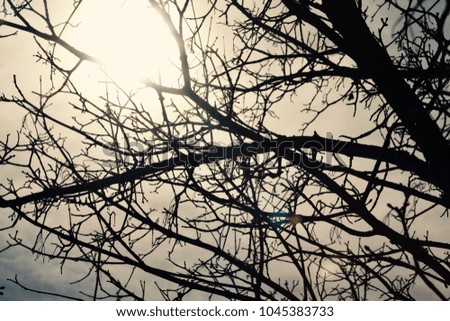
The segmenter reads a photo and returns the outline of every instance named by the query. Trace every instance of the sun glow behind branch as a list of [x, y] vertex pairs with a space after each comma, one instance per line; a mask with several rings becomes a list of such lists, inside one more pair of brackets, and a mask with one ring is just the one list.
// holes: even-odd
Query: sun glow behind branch
[[69, 33], [70, 41], [77, 47], [100, 60], [104, 64], [100, 67], [121, 86], [127, 89], [134, 89], [142, 86], [141, 79], [153, 79], [156, 83], [160, 81], [171, 84], [176, 82], [180, 73], [177, 67], [177, 49], [176, 44], [162, 18], [149, 6], [147, 1], [139, 0], [128, 1], [118, 0], [92, 0], [84, 3], [74, 20], [80, 23]]

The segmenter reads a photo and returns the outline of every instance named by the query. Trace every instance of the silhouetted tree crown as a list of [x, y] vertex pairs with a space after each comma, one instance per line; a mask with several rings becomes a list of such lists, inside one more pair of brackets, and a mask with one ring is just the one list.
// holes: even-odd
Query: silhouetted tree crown
[[[46, 0], [18, 1], [5, 0], [0, 21], [0, 46], [22, 48], [36, 66], [20, 76], [22, 54], [5, 58], [17, 73], [1, 75], [0, 107], [21, 127], [0, 131], [0, 199], [2, 235], [9, 236], [4, 251], [14, 251], [19, 245], [34, 254], [60, 262], [62, 272], [70, 261], [86, 274], [74, 284], [91, 292], [53, 294], [75, 299], [145, 299], [322, 300], [382, 300], [449, 299], [450, 273], [448, 231], [448, 210], [450, 206], [449, 81], [449, 1], [344, 0], [202, 1], [184, 0], [142, 1], [165, 22], [158, 30], [134, 30], [145, 38], [164, 29], [175, 49], [172, 69], [142, 79], [138, 87], [128, 89], [89, 48], [81, 48], [70, 36], [84, 21], [78, 13], [90, 0], [75, 1], [63, 17], [56, 4]], [[19, 276], [10, 281], [37, 293], [51, 294], [21, 283]], [[124, 66], [132, 62], [132, 56], [123, 58]], [[101, 76], [91, 85], [93, 74]]]

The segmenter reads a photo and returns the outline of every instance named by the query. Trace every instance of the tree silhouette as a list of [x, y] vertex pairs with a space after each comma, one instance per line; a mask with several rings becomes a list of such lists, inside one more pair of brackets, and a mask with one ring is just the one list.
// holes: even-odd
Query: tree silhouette
[[449, 299], [450, 277], [448, 230], [448, 210], [450, 206], [449, 141], [449, 31], [446, 24], [450, 9], [450, 1], [343, 0], [195, 1], [184, 0], [146, 1], [162, 17], [178, 49], [179, 60], [173, 62], [180, 72], [176, 84], [150, 78], [143, 80], [141, 89], [127, 90], [105, 71], [105, 80], [94, 95], [85, 90], [77, 72], [86, 65], [103, 63], [64, 39], [67, 30], [77, 27], [73, 17], [84, 1], [73, 1], [73, 10], [62, 23], [53, 20], [46, 0], [18, 3], [6, 0], [0, 25], [1, 41], [35, 38], [37, 64], [46, 67], [49, 86], [25, 91], [18, 76], [12, 79], [14, 88], [0, 97], [1, 104], [21, 110], [22, 128], [1, 137], [0, 164], [2, 173], [0, 204], [11, 222], [2, 228], [10, 233], [9, 251], [20, 245], [34, 253], [60, 261], [63, 268], [71, 260], [86, 268], [86, 276], [77, 282], [93, 282], [92, 293], [84, 294], [85, 299], [149, 299], [156, 290], [162, 299], [216, 298], [242, 300], [322, 300], [326, 299], [371, 300]]

